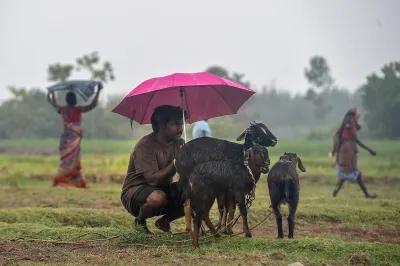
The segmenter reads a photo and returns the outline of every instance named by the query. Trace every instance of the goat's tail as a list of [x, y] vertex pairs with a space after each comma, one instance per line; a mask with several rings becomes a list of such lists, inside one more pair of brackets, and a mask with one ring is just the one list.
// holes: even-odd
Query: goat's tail
[[284, 181], [284, 193], [285, 197], [288, 202], [294, 201], [298, 201], [299, 195], [299, 185], [297, 181], [293, 179], [288, 179]]
[[284, 186], [284, 191], [285, 197], [288, 202], [290, 201], [290, 181], [288, 180], [286, 180]]
[[178, 181], [178, 188], [181, 194], [181, 201], [184, 202], [189, 198], [188, 185], [188, 178], [185, 176], [180, 175], [180, 177]]

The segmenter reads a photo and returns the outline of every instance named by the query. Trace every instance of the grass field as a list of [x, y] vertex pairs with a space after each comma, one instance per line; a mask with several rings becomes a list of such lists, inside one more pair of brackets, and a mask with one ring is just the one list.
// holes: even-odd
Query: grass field
[[[241, 235], [230, 238], [210, 239], [197, 250], [193, 249], [187, 235], [166, 235], [153, 227], [156, 217], [148, 221], [150, 229], [156, 233], [155, 237], [149, 238], [131, 228], [133, 219], [122, 207], [120, 201], [121, 181], [124, 177], [130, 153], [135, 143], [131, 141], [83, 140], [83, 166], [91, 186], [89, 190], [51, 188], [51, 179], [56, 169], [58, 161], [57, 150], [59, 140], [26, 140], [21, 141], [0, 141], [0, 187], [0, 262], [6, 265], [29, 265], [33, 264], [72, 265], [78, 264], [117, 265], [129, 264], [148, 265], [160, 264], [177, 265], [189, 264], [204, 265], [286, 265], [298, 261], [306, 265], [400, 265], [400, 143], [385, 141], [365, 141], [379, 153], [374, 158], [362, 149], [359, 155], [359, 162], [369, 190], [378, 194], [380, 198], [373, 200], [365, 199], [358, 185], [347, 183], [336, 199], [331, 196], [336, 179], [334, 163], [327, 155], [331, 146], [331, 142], [280, 141], [277, 147], [269, 149], [272, 163], [284, 152], [297, 152], [308, 172], [301, 174], [301, 188], [294, 240], [276, 240], [275, 218], [272, 216], [254, 230], [252, 239], [246, 239]], [[262, 176], [256, 191], [256, 198], [249, 212], [250, 228], [264, 218], [268, 211], [269, 197], [266, 185], [266, 177]], [[172, 223], [174, 233], [184, 229], [183, 218]], [[234, 227], [234, 232], [241, 232], [241, 222]], [[91, 241], [79, 244], [75, 241], [105, 239], [101, 241]], [[282, 206], [283, 213], [288, 214], [287, 206]], [[212, 219], [216, 222], [216, 212], [214, 208]], [[284, 222], [284, 231], [287, 236], [287, 226]]]

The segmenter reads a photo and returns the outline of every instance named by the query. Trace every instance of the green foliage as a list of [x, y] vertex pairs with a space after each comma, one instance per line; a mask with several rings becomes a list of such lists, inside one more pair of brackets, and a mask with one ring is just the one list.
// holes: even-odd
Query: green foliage
[[48, 66], [48, 81], [64, 81], [68, 79], [72, 74], [72, 70], [80, 71], [84, 69], [89, 72], [91, 76], [90, 79], [97, 80], [107, 83], [111, 81], [115, 80], [115, 77], [111, 63], [108, 61], [104, 62], [102, 68], [97, 68], [95, 67], [100, 61], [99, 53], [95, 51], [89, 54], [86, 54], [76, 59], [76, 66], [69, 64], [64, 64], [56, 63]]
[[326, 95], [329, 91], [334, 83], [332, 76], [331, 78], [330, 68], [325, 58], [321, 56], [316, 55], [311, 58], [309, 62], [310, 68], [305, 68], [304, 73], [306, 78], [312, 87], [308, 89], [305, 98], [313, 103], [315, 107], [314, 113], [315, 117], [319, 120], [324, 120], [329, 113], [333, 108], [330, 104], [326, 103]]
[[103, 67], [101, 68], [96, 69], [95, 66], [99, 63], [100, 59], [98, 54], [99, 53], [95, 51], [87, 55], [83, 55], [82, 57], [76, 59], [77, 68], [77, 71], [82, 71], [80, 70], [85, 69], [91, 73], [91, 79], [94, 80], [99, 80], [105, 83], [115, 80], [115, 78], [112, 65], [109, 61], [104, 62]]
[[29, 181], [23, 173], [19, 172], [16, 172], [6, 177], [2, 183], [9, 187], [13, 189], [19, 189], [23, 186], [25, 186], [28, 182]]
[[74, 66], [69, 64], [63, 65], [59, 63], [54, 63], [56, 64], [49, 65], [48, 68], [47, 73], [48, 71], [48, 80], [51, 81], [64, 81], [68, 79], [72, 73], [72, 71], [74, 68]]
[[228, 79], [229, 77], [229, 72], [224, 68], [220, 66], [215, 65], [207, 68], [206, 71], [207, 72], [211, 73], [222, 78]]
[[400, 111], [400, 62], [392, 62], [383, 66], [382, 69], [383, 76], [378, 76], [377, 74], [373, 74], [367, 77], [367, 82], [361, 87], [362, 99], [364, 107], [367, 112], [365, 120], [373, 136], [377, 137], [394, 139], [396, 138], [400, 138], [400, 121], [399, 117]]
[[305, 68], [304, 73], [309, 83], [319, 89], [329, 88], [333, 83], [333, 78], [331, 77], [330, 68], [325, 58], [321, 56], [316, 55], [311, 58], [309, 62], [310, 68]]
[[246, 75], [242, 73], [238, 73], [234, 72], [231, 76], [230, 73], [224, 68], [220, 66], [214, 65], [215, 66], [208, 67], [206, 70], [206, 71], [222, 78], [228, 79], [233, 81], [244, 85], [248, 87], [250, 87], [250, 82], [248, 81], [244, 81], [243, 79], [245, 76]]

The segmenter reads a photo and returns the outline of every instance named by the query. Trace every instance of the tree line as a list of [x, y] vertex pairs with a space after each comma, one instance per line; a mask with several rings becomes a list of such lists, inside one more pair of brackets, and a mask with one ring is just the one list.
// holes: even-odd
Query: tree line
[[[305, 94], [292, 95], [287, 91], [271, 86], [264, 86], [258, 89], [253, 87], [250, 81], [245, 78], [245, 73], [231, 72], [223, 67], [216, 65], [209, 67], [205, 70], [214, 74], [243, 84], [258, 91], [242, 107], [237, 115], [222, 117], [209, 120], [214, 136], [222, 138], [236, 138], [251, 121], [263, 121], [279, 138], [293, 138], [324, 139], [331, 138], [340, 123], [346, 111], [353, 107], [361, 108], [363, 131], [364, 135], [373, 138], [386, 138], [393, 139], [400, 138], [400, 66], [400, 62], [390, 62], [381, 67], [381, 73], [373, 73], [366, 77], [364, 84], [353, 93], [344, 88], [337, 86], [327, 61], [323, 56], [316, 55], [310, 58], [308, 66], [304, 70], [304, 75], [310, 86]], [[0, 106], [0, 139], [45, 138], [58, 138], [62, 128], [62, 120], [46, 100], [47, 91], [36, 87], [26, 88], [10, 86], [11, 98], [3, 102]], [[135, 139], [150, 131], [149, 125], [141, 126], [134, 123], [132, 129], [129, 119], [110, 112], [122, 99], [125, 95], [109, 95], [106, 102], [101, 102], [97, 108], [83, 116], [84, 137], [95, 139]], [[75, 64], [65, 64], [57, 63], [49, 65], [47, 72], [49, 81], [57, 82], [69, 79], [75, 71], [86, 71], [88, 79], [100, 80], [104, 83], [112, 82], [116, 78], [112, 64], [108, 61], [101, 63], [100, 57], [96, 51], [76, 58]], [[188, 129], [188, 136], [190, 136], [191, 125]]]

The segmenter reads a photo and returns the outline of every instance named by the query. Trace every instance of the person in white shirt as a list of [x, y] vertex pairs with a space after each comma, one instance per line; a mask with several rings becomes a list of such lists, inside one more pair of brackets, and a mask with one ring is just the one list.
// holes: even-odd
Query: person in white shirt
[[197, 122], [196, 122], [193, 128], [192, 133], [192, 139], [194, 139], [202, 137], [211, 137], [211, 130], [207, 121], [208, 120], [202, 120]]

